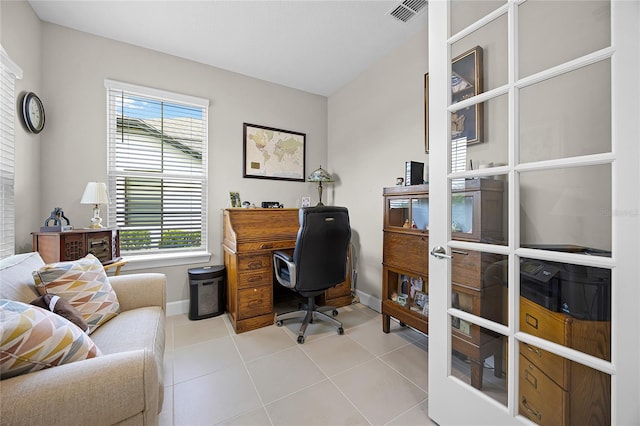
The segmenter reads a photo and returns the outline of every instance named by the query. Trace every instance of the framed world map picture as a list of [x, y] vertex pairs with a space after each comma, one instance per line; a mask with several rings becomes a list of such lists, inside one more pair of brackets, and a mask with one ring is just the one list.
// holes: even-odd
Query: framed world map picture
[[305, 182], [305, 148], [306, 134], [302, 133], [268, 127], [254, 124], [243, 123], [243, 155], [244, 159], [243, 170], [243, 177], [250, 178], [270, 179], [296, 181]]

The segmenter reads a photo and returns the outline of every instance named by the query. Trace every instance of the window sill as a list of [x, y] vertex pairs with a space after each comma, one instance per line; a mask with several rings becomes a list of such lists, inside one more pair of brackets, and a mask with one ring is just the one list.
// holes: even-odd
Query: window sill
[[197, 252], [177, 253], [172, 253], [148, 255], [124, 255], [123, 258], [127, 263], [123, 270], [129, 271], [186, 265], [191, 264], [206, 263], [210, 261], [211, 257], [211, 253], [202, 251]]

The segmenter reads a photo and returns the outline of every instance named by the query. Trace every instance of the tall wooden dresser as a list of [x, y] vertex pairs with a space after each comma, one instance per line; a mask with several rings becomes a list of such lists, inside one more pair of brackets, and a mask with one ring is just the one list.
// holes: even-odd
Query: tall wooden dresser
[[[223, 211], [223, 239], [224, 261], [227, 277], [227, 307], [228, 315], [235, 331], [239, 333], [274, 324], [273, 295], [274, 287], [273, 251], [279, 250], [294, 249], [299, 226], [298, 209], [229, 208]], [[319, 303], [338, 307], [351, 304], [351, 278], [348, 274], [346, 281], [333, 288], [329, 289], [320, 298]]]

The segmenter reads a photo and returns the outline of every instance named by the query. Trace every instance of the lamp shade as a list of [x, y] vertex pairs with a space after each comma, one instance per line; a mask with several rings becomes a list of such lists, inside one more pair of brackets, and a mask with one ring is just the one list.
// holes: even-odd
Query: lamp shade
[[325, 170], [320, 166], [319, 168], [314, 171], [308, 176], [307, 180], [310, 182], [333, 182], [334, 180], [332, 176]]
[[107, 204], [109, 202], [105, 183], [99, 182], [88, 182], [82, 197], [81, 200], [81, 204], [94, 204], [92, 205]]

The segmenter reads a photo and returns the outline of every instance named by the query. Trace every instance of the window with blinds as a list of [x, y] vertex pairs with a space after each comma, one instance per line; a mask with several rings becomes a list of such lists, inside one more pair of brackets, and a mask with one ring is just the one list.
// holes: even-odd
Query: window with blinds
[[123, 254], [149, 254], [172, 251], [193, 251], [206, 249], [207, 139], [207, 126], [208, 100], [112, 81], [106, 79], [108, 127], [108, 167], [109, 225], [117, 225], [120, 230], [120, 247]]
[[0, 178], [0, 259], [15, 254], [15, 196], [14, 192], [15, 170], [15, 129], [16, 115], [15, 80], [22, 78], [22, 71], [8, 56], [0, 44]]

